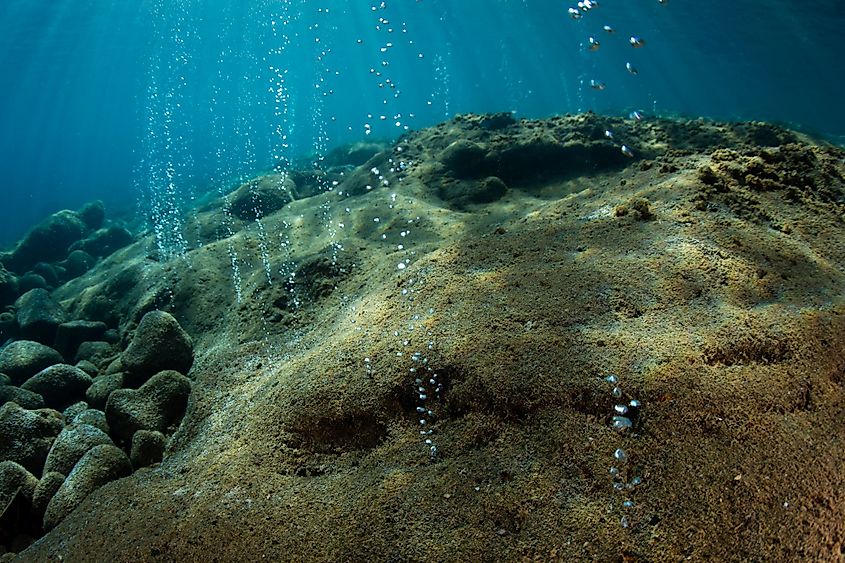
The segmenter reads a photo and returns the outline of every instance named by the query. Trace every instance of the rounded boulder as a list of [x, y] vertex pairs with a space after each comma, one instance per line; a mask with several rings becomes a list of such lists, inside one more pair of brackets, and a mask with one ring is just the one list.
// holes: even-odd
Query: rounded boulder
[[174, 370], [186, 375], [193, 364], [193, 344], [191, 338], [181, 327], [173, 316], [163, 311], [151, 311], [142, 318], [127, 349], [121, 356], [122, 365], [126, 373], [125, 383], [132, 387], [138, 386], [154, 374], [167, 370]]
[[106, 418], [113, 437], [124, 443], [129, 443], [135, 433], [140, 430], [149, 430], [167, 433], [175, 429], [184, 414], [191, 389], [190, 379], [175, 371], [165, 371], [157, 374], [138, 389], [119, 389], [110, 394], [106, 407]]
[[63, 358], [56, 350], [40, 343], [27, 340], [20, 340], [11, 343], [0, 351], [0, 372], [7, 374], [13, 384], [20, 384], [49, 366], [62, 363]]
[[21, 387], [25, 389], [39, 394], [43, 397], [46, 404], [52, 408], [60, 408], [65, 407], [83, 398], [87, 389], [92, 384], [92, 378], [85, 372], [74, 366], [63, 364], [57, 364], [43, 370], [26, 381]]
[[50, 501], [45, 512], [43, 524], [46, 531], [53, 529], [58, 524], [69, 514], [90, 494], [107, 483], [131, 474], [132, 470], [129, 460], [125, 453], [114, 445], [104, 444], [90, 449], [77, 463]]

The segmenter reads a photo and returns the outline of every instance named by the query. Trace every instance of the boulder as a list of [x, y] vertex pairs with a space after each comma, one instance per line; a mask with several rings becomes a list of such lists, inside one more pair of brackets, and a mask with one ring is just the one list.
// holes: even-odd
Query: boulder
[[36, 393], [10, 385], [0, 386], [0, 405], [4, 404], [11, 401], [16, 403], [23, 408], [32, 410], [37, 409], [44, 408], [45, 404], [43, 397]]
[[92, 378], [96, 377], [99, 373], [98, 367], [91, 362], [87, 360], [80, 360], [76, 363], [76, 367], [89, 374]]
[[23, 338], [40, 342], [51, 346], [55, 338], [58, 326], [66, 321], [66, 314], [62, 307], [52, 298], [48, 291], [39, 288], [28, 291], [16, 301], [15, 306], [17, 311], [16, 316], [20, 332]]
[[11, 378], [5, 374], [4, 373], [0, 373], [0, 386], [12, 385], [11, 384]]
[[34, 474], [41, 474], [44, 463], [55, 438], [63, 428], [64, 424], [60, 413], [50, 409], [26, 410], [13, 402], [9, 402], [0, 407], [0, 461], [15, 461]]
[[86, 424], [99, 429], [108, 435], [109, 429], [106, 419], [105, 414], [102, 410], [92, 409], [89, 408], [83, 411], [70, 420], [70, 424]]
[[32, 501], [33, 510], [42, 518], [49, 502], [61, 486], [65, 479], [65, 475], [53, 472], [54, 473], [45, 473], [39, 481], [35, 489]]
[[73, 250], [61, 264], [66, 271], [65, 276], [69, 280], [80, 276], [84, 274], [94, 266], [96, 262], [95, 258], [83, 250]]
[[165, 435], [158, 431], [142, 430], [138, 430], [132, 437], [130, 458], [133, 468], [137, 470], [142, 467], [146, 467], [162, 461], [163, 457], [166, 440]]
[[64, 357], [69, 359], [74, 357], [80, 344], [87, 341], [96, 341], [101, 339], [108, 327], [104, 322], [96, 321], [76, 320], [60, 324], [57, 329], [54, 344], [54, 348], [61, 353]]
[[242, 220], [254, 220], [257, 214], [265, 216], [277, 211], [292, 201], [295, 188], [293, 181], [285, 175], [272, 174], [253, 179], [241, 186], [232, 193], [229, 200], [231, 213]]
[[106, 365], [115, 357], [115, 351], [113, 347], [110, 343], [103, 341], [86, 341], [79, 344], [76, 350], [76, 353], [73, 359], [77, 363], [84, 360], [89, 362], [99, 367]]
[[93, 447], [104, 444], [113, 444], [108, 435], [98, 428], [87, 424], [74, 424], [65, 428], [59, 433], [50, 450], [44, 466], [44, 473], [55, 472], [67, 475], [71, 472], [76, 463]]
[[16, 385], [22, 383], [37, 373], [52, 365], [61, 363], [63, 360], [61, 355], [56, 350], [37, 342], [25, 340], [20, 340], [11, 343], [0, 351], [0, 371], [6, 374], [11, 378], [11, 382]]
[[74, 366], [63, 364], [57, 364], [43, 370], [26, 381], [21, 388], [40, 394], [44, 399], [46, 404], [52, 408], [62, 408], [84, 397], [85, 392], [92, 382], [91, 376]]
[[90, 202], [86, 204], [77, 212], [79, 217], [85, 225], [88, 230], [93, 231], [101, 228], [105, 219], [105, 208], [103, 202], [98, 200], [99, 201]]
[[123, 387], [123, 373], [116, 373], [114, 374], [101, 375], [94, 378], [92, 383], [87, 389], [85, 394], [86, 400], [90, 406], [101, 410], [105, 408], [109, 395], [114, 391]]
[[178, 425], [185, 411], [191, 388], [190, 380], [180, 373], [173, 371], [163, 371], [154, 376], [138, 389], [120, 389], [112, 392], [108, 399], [105, 412], [108, 424], [113, 437], [123, 443], [129, 443], [135, 433], [140, 430], [152, 430], [164, 433], [172, 432]]
[[130, 232], [125, 227], [112, 225], [106, 228], [100, 229], [90, 235], [86, 238], [71, 245], [70, 250], [82, 250], [94, 257], [105, 257], [122, 248], [132, 243], [134, 238]]
[[27, 272], [18, 279], [19, 285], [19, 290], [22, 295], [34, 289], [48, 289], [50, 286], [45, 278], [42, 276], [33, 272]]
[[27, 271], [39, 262], [58, 262], [67, 256], [70, 245], [81, 239], [87, 230], [87, 226], [77, 213], [67, 210], [63, 210], [52, 215], [33, 228], [9, 255], [4, 258], [4, 265], [12, 271], [20, 273]]
[[90, 449], [78, 462], [59, 488], [48, 504], [45, 512], [43, 524], [46, 531], [51, 530], [69, 514], [90, 494], [103, 485], [111, 481], [130, 475], [132, 471], [131, 465], [125, 453], [115, 446], [108, 444], [103, 444]]
[[132, 388], [140, 385], [152, 375], [165, 370], [174, 370], [187, 375], [193, 363], [193, 345], [190, 337], [170, 314], [162, 311], [151, 311], [142, 318], [127, 349], [121, 356], [122, 366], [126, 373], [125, 383]]
[[0, 313], [0, 345], [1, 345], [8, 340], [17, 336], [17, 323], [13, 313], [7, 311]]
[[48, 263], [40, 262], [32, 268], [31, 272], [40, 276], [44, 279], [47, 285], [51, 287], [58, 287], [59, 283], [59, 277], [55, 267]]
[[2, 308], [13, 303], [19, 295], [19, 285], [18, 278], [13, 274], [0, 265], [0, 308]]
[[88, 404], [84, 401], [79, 401], [72, 404], [65, 408], [62, 414], [66, 422], [71, 420], [81, 413], [88, 409]]
[[21, 465], [12, 461], [2, 461], [0, 464], [0, 515], [1, 517], [19, 496], [28, 502], [32, 501], [38, 483], [38, 479], [34, 475]]

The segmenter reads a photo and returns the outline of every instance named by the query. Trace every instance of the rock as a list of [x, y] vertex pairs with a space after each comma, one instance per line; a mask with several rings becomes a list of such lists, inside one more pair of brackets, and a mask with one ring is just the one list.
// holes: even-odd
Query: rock
[[117, 344], [120, 340], [120, 336], [119, 332], [115, 329], [108, 329], [102, 336], [102, 340], [111, 344]]
[[46, 459], [43, 473], [55, 472], [67, 475], [71, 472], [76, 463], [82, 458], [85, 453], [94, 447], [103, 444], [113, 444], [108, 435], [98, 428], [87, 424], [74, 424], [63, 429], [59, 434], [54, 442]]
[[42, 396], [36, 393], [10, 385], [0, 386], [0, 405], [10, 401], [14, 402], [23, 408], [32, 410], [44, 408], [45, 404]]
[[329, 167], [344, 166], [352, 166], [356, 167], [364, 164], [381, 151], [386, 150], [388, 146], [384, 144], [369, 142], [356, 142], [356, 143], [340, 146], [330, 151], [325, 157], [322, 164]]
[[12, 383], [17, 385], [22, 383], [37, 373], [52, 365], [61, 363], [63, 360], [61, 355], [56, 350], [37, 342], [26, 340], [20, 340], [11, 343], [0, 351], [0, 371], [8, 375]]
[[78, 210], [78, 215], [87, 228], [89, 230], [94, 231], [101, 228], [105, 219], [105, 208], [103, 202], [98, 200], [99, 201], [90, 202], [86, 204]]
[[105, 414], [102, 410], [92, 409], [88, 409], [78, 414], [71, 420], [71, 424], [85, 424], [93, 426], [108, 434], [109, 432], [109, 428], [106, 419]]
[[94, 257], [105, 257], [111, 254], [117, 250], [131, 244], [134, 240], [133, 235], [125, 228], [121, 226], [108, 226], [110, 227], [100, 229], [90, 235], [86, 238], [71, 245], [70, 251], [80, 250], [85, 252]]
[[54, 340], [58, 326], [66, 321], [66, 314], [62, 307], [55, 301], [45, 289], [33, 289], [24, 294], [16, 301], [15, 306], [17, 310], [16, 316], [21, 335], [26, 339], [35, 341], [50, 345]]
[[118, 356], [107, 365], [105, 372], [106, 375], [111, 375], [116, 373], [120, 373], [124, 372], [123, 364], [120, 356]]
[[19, 295], [19, 283], [17, 277], [0, 265], [0, 308], [4, 307], [13, 303]]
[[109, 482], [131, 474], [132, 470], [129, 460], [124, 452], [115, 446], [108, 444], [103, 444], [90, 449], [77, 463], [48, 504], [44, 517], [44, 528], [47, 532], [52, 529], [71, 512], [91, 493], [103, 485]]
[[123, 387], [123, 374], [119, 372], [114, 374], [101, 375], [94, 378], [92, 383], [85, 392], [86, 401], [93, 407], [101, 410], [105, 408], [109, 395], [114, 391]]
[[166, 438], [162, 432], [146, 430], [138, 430], [132, 437], [130, 458], [133, 468], [138, 469], [142, 467], [146, 467], [159, 462], [163, 459]]
[[14, 314], [8, 312], [0, 313], [0, 344], [11, 338], [14, 338], [17, 334], [17, 323]]
[[39, 481], [35, 489], [32, 500], [33, 510], [42, 518], [50, 501], [61, 486], [65, 479], [65, 475], [53, 472], [51, 473], [45, 473]]
[[183, 416], [191, 389], [190, 379], [174, 371], [163, 371], [154, 376], [137, 390], [129, 389], [119, 389], [110, 394], [106, 407], [106, 417], [113, 437], [127, 444], [138, 430], [153, 430], [168, 434], [177, 426]]
[[448, 201], [460, 209], [472, 204], [489, 203], [498, 200], [506, 194], [508, 189], [507, 185], [498, 177], [492, 176], [479, 181], [471, 180], [464, 181], [454, 180], [445, 180], [440, 188], [438, 195], [444, 200]]
[[256, 208], [263, 217], [280, 209], [292, 201], [295, 188], [293, 181], [285, 175], [271, 174], [254, 179], [241, 186], [230, 195], [230, 209], [233, 215], [244, 220], [254, 220], [256, 216]]
[[50, 286], [44, 277], [38, 274], [32, 272], [28, 272], [18, 279], [19, 285], [19, 290], [22, 295], [34, 289], [48, 289]]
[[0, 461], [15, 461], [34, 474], [41, 474], [42, 468], [54, 440], [64, 426], [60, 413], [49, 409], [27, 410], [12, 402], [0, 406]]
[[99, 374], [99, 370], [96, 365], [91, 362], [87, 360], [81, 360], [76, 363], [76, 367], [89, 374], [92, 378], [97, 376]]
[[54, 344], [54, 348], [62, 354], [65, 358], [70, 358], [74, 357], [80, 344], [87, 341], [95, 341], [100, 340], [108, 327], [105, 323], [98, 321], [94, 321], [77, 320], [60, 324], [57, 329]]
[[3, 262], [8, 269], [15, 272], [25, 272], [39, 262], [58, 262], [67, 256], [69, 246], [82, 238], [87, 229], [86, 225], [77, 213], [67, 210], [63, 210], [52, 215], [33, 228], [9, 255], [4, 258]]
[[4, 373], [0, 373], [0, 386], [12, 385], [11, 384], [11, 378], [5, 374]]
[[21, 388], [38, 393], [44, 398], [46, 404], [53, 408], [62, 408], [85, 396], [85, 392], [92, 382], [91, 378], [88, 374], [73, 366], [65, 364], [59, 364], [48, 367], [26, 381]]
[[138, 326], [131, 342], [121, 357], [123, 367], [126, 372], [125, 383], [132, 388], [140, 385], [152, 375], [165, 370], [174, 370], [187, 375], [193, 363], [192, 341], [190, 337], [170, 314], [160, 311], [151, 311], [144, 316]]
[[88, 404], [84, 401], [78, 401], [66, 407], [62, 413], [65, 421], [70, 421], [78, 415], [88, 409]]
[[84, 360], [90, 362], [96, 366], [102, 366], [107, 364], [115, 355], [115, 351], [112, 345], [107, 342], [101, 341], [86, 341], [78, 345], [74, 359], [77, 363]]
[[450, 144], [439, 154], [438, 159], [456, 178], [474, 178], [484, 174], [484, 162], [487, 155], [487, 150], [477, 143], [463, 139], [460, 139]]
[[38, 275], [43, 278], [48, 286], [53, 287], [57, 287], [59, 285], [59, 277], [55, 267], [48, 263], [40, 262], [32, 268], [31, 272]]
[[68, 256], [66, 260], [60, 264], [66, 269], [65, 277], [68, 279], [76, 278], [84, 274], [94, 266], [96, 262], [96, 259], [86, 252], [82, 250], [73, 250]]
[[12, 461], [4, 461], [0, 463], [0, 515], [2, 515], [18, 494], [29, 500], [33, 498], [38, 483], [38, 479], [34, 475], [21, 465]]

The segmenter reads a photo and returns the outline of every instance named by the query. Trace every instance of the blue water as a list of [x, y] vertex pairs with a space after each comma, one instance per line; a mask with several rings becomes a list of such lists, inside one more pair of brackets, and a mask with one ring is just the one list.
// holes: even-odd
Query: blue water
[[[653, 114], [778, 121], [838, 140], [845, 138], [843, 102], [845, 1], [819, 0], [808, 3], [779, 0], [711, 1], [604, 0], [577, 22], [567, 16], [568, 3], [548, 0], [387, 0], [382, 10], [378, 2], [286, 0], [3, 0], [0, 9], [0, 244], [8, 244], [47, 213], [102, 198], [110, 211], [145, 217], [151, 200], [167, 192], [182, 205], [210, 190], [219, 190], [285, 159], [319, 154], [341, 143], [368, 138], [394, 138], [408, 128], [421, 128], [462, 112], [513, 111], [522, 117], [589, 110], [625, 114], [634, 109]], [[634, 33], [647, 41], [642, 49], [633, 49], [626, 40]], [[591, 34], [602, 42], [595, 53], [584, 48]], [[589, 80], [602, 80], [605, 90], [590, 89]], [[635, 77], [624, 69], [628, 61], [640, 71]], [[601, 30], [606, 23], [617, 30], [612, 36]]]

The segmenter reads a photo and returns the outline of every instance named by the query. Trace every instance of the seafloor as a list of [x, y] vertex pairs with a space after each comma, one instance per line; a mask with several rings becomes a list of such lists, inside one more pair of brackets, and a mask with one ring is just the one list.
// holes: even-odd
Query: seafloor
[[636, 122], [588, 114], [518, 122], [506, 115], [464, 116], [406, 136], [390, 147], [360, 146], [334, 152], [321, 170], [258, 178], [224, 198], [210, 199], [184, 220], [187, 254], [165, 260], [152, 232], [104, 246], [110, 223], [86, 207], [70, 237], [93, 260], [67, 256], [67, 229], [39, 226], [15, 249], [3, 255], [3, 339], [40, 341], [58, 351], [0, 351], [0, 371], [9, 366], [3, 398], [0, 422], [0, 505], [3, 529], [0, 561], [741, 561], [842, 560], [845, 550], [845, 151], [762, 122], [734, 124], [658, 119]]

